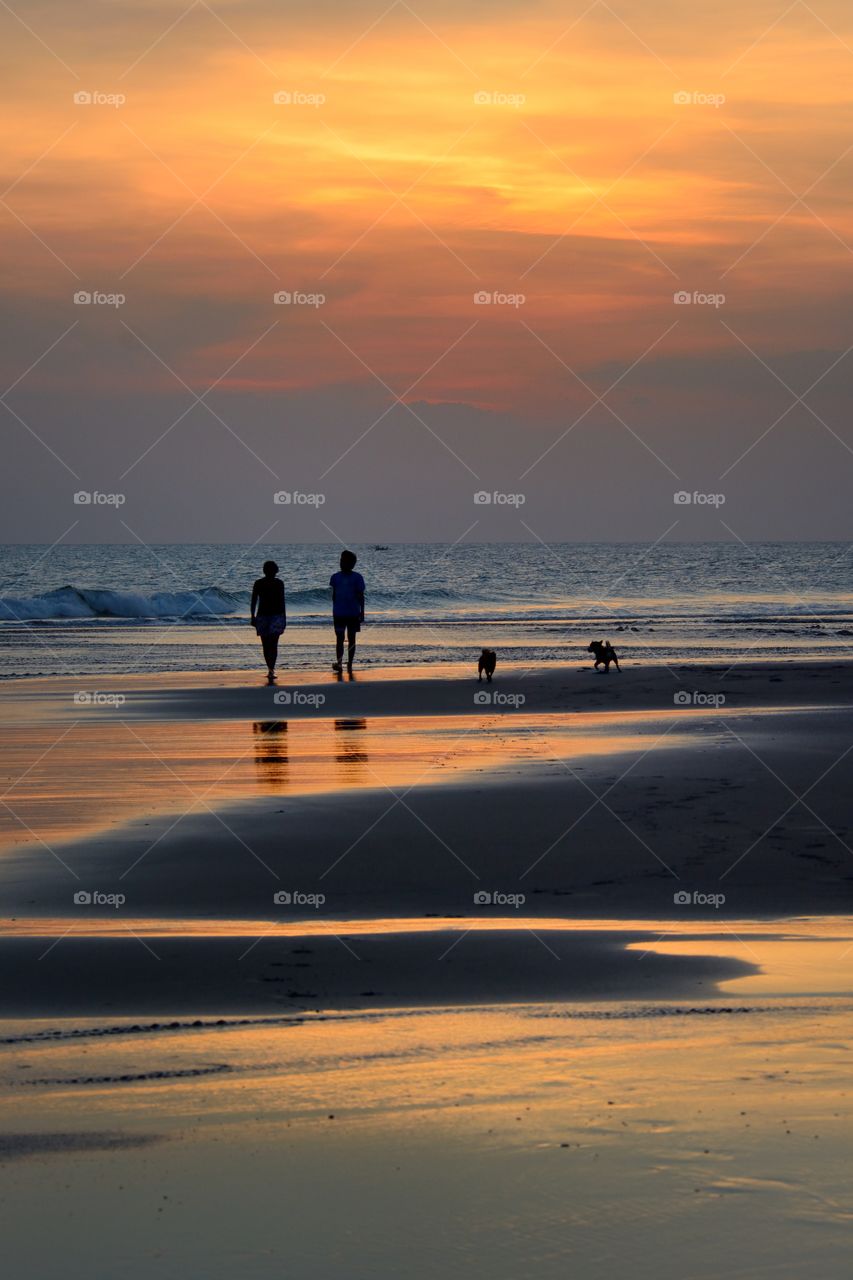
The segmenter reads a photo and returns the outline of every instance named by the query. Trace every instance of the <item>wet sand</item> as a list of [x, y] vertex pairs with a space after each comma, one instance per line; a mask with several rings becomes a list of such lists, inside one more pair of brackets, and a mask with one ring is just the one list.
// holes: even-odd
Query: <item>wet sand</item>
[[[188, 983], [179, 1008], [206, 1007], [217, 987], [228, 1006], [279, 1007], [305, 984], [231, 978], [220, 948], [202, 947], [193, 922], [219, 922], [223, 936], [244, 920], [246, 938], [273, 935], [263, 946], [278, 961], [276, 935], [312, 920], [338, 939], [344, 921], [478, 918], [496, 924], [481, 978], [445, 987], [426, 957], [422, 989], [401, 974], [424, 943], [396, 929], [380, 948], [382, 983], [364, 982], [344, 946], [312, 996], [320, 1005], [350, 1005], [362, 990], [388, 989], [387, 974], [401, 973], [393, 1003], [482, 999], [491, 964], [497, 999], [573, 997], [589, 989], [590, 977], [540, 972], [547, 949], [535, 943], [536, 962], [518, 961], [498, 921], [516, 914], [544, 924], [568, 919], [722, 921], [846, 912], [851, 908], [853, 833], [850, 828], [851, 720], [838, 667], [782, 666], [689, 674], [695, 694], [677, 705], [667, 669], [610, 673], [544, 671], [526, 680], [517, 672], [485, 688], [468, 678], [326, 680], [322, 687], [356, 715], [297, 699], [318, 693], [318, 678], [284, 691], [210, 678], [144, 680], [125, 703], [75, 703], [61, 682], [17, 682], [6, 704], [0, 881], [0, 967], [7, 1010], [49, 1010], [121, 1008], [122, 993], [139, 987], [123, 977], [148, 958], [139, 937], [150, 936], [150, 922], [171, 921], [169, 950], [180, 947]], [[150, 964], [144, 1008], [169, 1007], [175, 986], [163, 964]], [[75, 994], [65, 958], [90, 972], [92, 949], [106, 959]], [[251, 719], [283, 691], [291, 695], [287, 719]], [[42, 960], [20, 935], [27, 920], [38, 938], [56, 941]], [[614, 997], [628, 993], [625, 965], [608, 971]], [[524, 685], [526, 702], [476, 703], [483, 693], [511, 698]], [[110, 920], [125, 934], [110, 950], [101, 923]], [[701, 702], [715, 681], [726, 702]], [[581, 687], [600, 705], [594, 710], [575, 695]], [[731, 692], [737, 678], [744, 680], [743, 698]]]
[[728, 670], [504, 673], [491, 689], [517, 701], [480, 703], [469, 672], [402, 680], [394, 672], [338, 684], [310, 674], [273, 692], [237, 676], [104, 682], [80, 703], [68, 682], [18, 681], [4, 690], [0, 953], [0, 1212], [8, 1267], [58, 1280], [73, 1255], [78, 1275], [260, 1277], [282, 1269], [297, 1277], [502, 1276], [626, 1275], [657, 1280], [800, 1275], [803, 1268], [832, 1280], [849, 1266], [849, 1064], [853, 966], [850, 691], [846, 668], [827, 663]]
[[[667, 1280], [800, 1275], [804, 1266], [824, 1280], [840, 1280], [849, 1270], [851, 1116], [849, 1106], [850, 1000], [818, 996], [806, 979], [794, 998], [745, 995], [695, 999], [526, 1003], [231, 1018], [6, 1021], [0, 1051], [0, 1214], [7, 1267], [50, 1279], [73, 1275], [263, 1277], [281, 1270], [305, 1280], [344, 1274], [362, 1280], [410, 1275], [427, 1280], [439, 1271], [483, 1277], [533, 1275], [560, 1280], [567, 1273]], [[810, 947], [826, 940], [803, 926], [784, 963], [808, 976]], [[832, 922], [837, 941], [852, 950], [853, 922]], [[766, 980], [788, 981], [770, 967]], [[33, 1220], [51, 1224], [34, 1234]]]
[[[488, 694], [501, 711], [515, 708], [501, 699], [522, 697], [519, 707], [531, 713], [597, 711], [660, 710], [676, 707], [712, 709], [711, 696], [727, 708], [851, 704], [853, 689], [849, 662], [819, 661], [752, 662], [747, 649], [742, 660], [726, 664], [624, 665], [621, 673], [594, 671], [589, 663], [532, 667], [501, 663], [491, 684], [477, 681], [475, 667], [447, 663], [419, 668], [357, 668], [353, 681], [330, 672], [279, 669], [276, 686], [269, 687], [260, 671], [18, 679], [2, 685], [3, 719], [69, 721], [115, 714], [115, 705], [97, 700], [97, 694], [118, 695], [124, 700], [118, 708], [123, 719], [149, 718], [198, 721], [216, 719], [268, 720], [286, 712], [287, 718], [351, 715], [374, 716], [461, 715], [482, 713]], [[322, 695], [324, 701], [319, 708], [308, 695]]]

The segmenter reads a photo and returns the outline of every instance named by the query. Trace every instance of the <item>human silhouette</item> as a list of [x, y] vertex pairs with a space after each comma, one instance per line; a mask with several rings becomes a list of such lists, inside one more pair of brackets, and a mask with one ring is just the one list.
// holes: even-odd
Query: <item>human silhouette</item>
[[286, 612], [284, 583], [277, 577], [278, 567], [274, 561], [268, 559], [263, 566], [263, 577], [256, 580], [253, 587], [251, 603], [251, 620], [261, 641], [265, 660], [268, 668], [268, 681], [273, 684], [275, 677], [275, 668], [277, 660], [279, 638], [286, 628]]
[[360, 631], [364, 616], [365, 583], [360, 573], [355, 572], [357, 557], [352, 551], [344, 550], [340, 558], [340, 570], [330, 577], [333, 605], [333, 621], [336, 638], [336, 660], [333, 665], [333, 671], [342, 672], [344, 638], [346, 634], [348, 644], [347, 671], [351, 674], [356, 648], [356, 633]]

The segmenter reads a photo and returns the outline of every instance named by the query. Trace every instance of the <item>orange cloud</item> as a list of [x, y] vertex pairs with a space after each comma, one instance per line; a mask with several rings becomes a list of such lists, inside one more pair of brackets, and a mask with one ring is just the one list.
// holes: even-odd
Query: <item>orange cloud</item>
[[[426, 7], [420, 17], [400, 6], [368, 30], [376, 15], [329, 8], [290, 24], [268, 5], [213, 5], [221, 20], [199, 7], [157, 42], [175, 15], [160, 4], [102, 16], [96, 42], [57, 19], [44, 32], [72, 73], [9, 17], [7, 31], [17, 55], [5, 91], [5, 228], [15, 253], [7, 290], [39, 315], [46, 332], [61, 325], [76, 287], [120, 288], [129, 298], [123, 317], [195, 386], [219, 377], [231, 388], [287, 390], [381, 380], [408, 398], [557, 413], [577, 371], [611, 358], [628, 364], [675, 324], [665, 350], [688, 357], [725, 351], [733, 343], [714, 311], [674, 307], [675, 292], [724, 293], [747, 336], [760, 330], [782, 348], [802, 343], [804, 306], [814, 343], [834, 342], [853, 237], [847, 194], [851, 165], [844, 125], [851, 99], [849, 15], [835, 3], [819, 23], [799, 8], [773, 27], [775, 9], [731, 4], [715, 12], [713, 29], [675, 5], [598, 7], [572, 28], [560, 5], [499, 7], [461, 16], [448, 6]], [[62, 375], [97, 387], [106, 374], [97, 358]], [[319, 306], [276, 305], [279, 290], [324, 296]], [[73, 103], [78, 92], [126, 96], [126, 103]], [[33, 29], [57, 13], [48, 6], [33, 12]], [[801, 302], [797, 316], [779, 303], [794, 293]], [[245, 351], [272, 324], [272, 336]]]

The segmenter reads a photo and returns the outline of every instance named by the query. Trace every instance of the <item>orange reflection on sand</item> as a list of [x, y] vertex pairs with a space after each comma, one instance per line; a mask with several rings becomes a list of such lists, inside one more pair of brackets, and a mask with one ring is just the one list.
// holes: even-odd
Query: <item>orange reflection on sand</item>
[[57, 937], [138, 938], [312, 938], [332, 936], [351, 940], [378, 935], [449, 934], [528, 932], [538, 937], [554, 932], [584, 935], [622, 935], [627, 950], [647, 954], [732, 958], [755, 966], [747, 976], [720, 980], [720, 994], [750, 996], [837, 996], [853, 994], [853, 921], [848, 917], [806, 917], [784, 920], [673, 920], [571, 919], [484, 914], [474, 917], [281, 920], [142, 919], [121, 917], [87, 918], [69, 926], [68, 918], [0, 918], [0, 937]]
[[[61, 737], [54, 724], [10, 725], [2, 749], [4, 774], [16, 780], [0, 818], [0, 839], [6, 847], [39, 838], [54, 843], [102, 830], [108, 826], [176, 811], [201, 812], [210, 806], [274, 794], [292, 796], [370, 788], [412, 787], [480, 778], [512, 777], [535, 765], [570, 776], [560, 762], [635, 750], [652, 744], [646, 731], [662, 718], [660, 712], [647, 715], [535, 715], [439, 716], [322, 719], [309, 717], [256, 721], [126, 721], [106, 716], [72, 725]], [[661, 745], [683, 745], [684, 735], [669, 732]]]
[[813, 995], [849, 995], [853, 990], [853, 941], [848, 927], [839, 928], [840, 921], [827, 920], [809, 920], [806, 928], [787, 929], [784, 923], [767, 923], [763, 928], [734, 922], [699, 941], [661, 935], [652, 942], [630, 943], [628, 948], [665, 955], [695, 955], [699, 946], [703, 955], [739, 959], [759, 967], [746, 976], [720, 981], [720, 988], [729, 994], [778, 996], [795, 995], [806, 991]]

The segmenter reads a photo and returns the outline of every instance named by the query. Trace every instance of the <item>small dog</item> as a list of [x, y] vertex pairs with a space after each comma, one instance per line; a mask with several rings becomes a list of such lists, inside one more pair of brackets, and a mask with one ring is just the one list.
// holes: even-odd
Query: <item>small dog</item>
[[480, 682], [485, 672], [487, 682], [491, 682], [496, 666], [496, 654], [494, 650], [484, 648], [482, 651], [478, 661], [478, 682]]
[[588, 648], [588, 652], [593, 653], [595, 658], [593, 669], [597, 669], [599, 665], [603, 665], [605, 674], [609, 674], [609, 667], [612, 661], [618, 673], [620, 670], [618, 658], [615, 650], [609, 641], [594, 641], [589, 644]]

